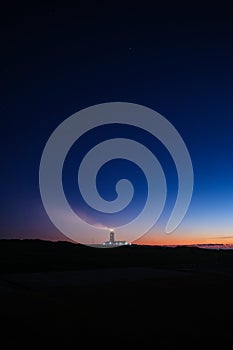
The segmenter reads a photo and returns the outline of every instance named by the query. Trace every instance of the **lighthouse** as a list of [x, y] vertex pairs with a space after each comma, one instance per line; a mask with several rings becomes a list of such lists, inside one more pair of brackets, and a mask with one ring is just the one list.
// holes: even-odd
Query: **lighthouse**
[[128, 245], [129, 244], [125, 241], [121, 241], [115, 240], [115, 234], [113, 230], [111, 228], [109, 235], [109, 241], [104, 242], [103, 245], [103, 246], [108, 247], [115, 247], [124, 245]]
[[109, 241], [112, 242], [112, 245], [115, 241], [114, 236], [114, 232], [112, 229], [110, 232], [110, 237]]

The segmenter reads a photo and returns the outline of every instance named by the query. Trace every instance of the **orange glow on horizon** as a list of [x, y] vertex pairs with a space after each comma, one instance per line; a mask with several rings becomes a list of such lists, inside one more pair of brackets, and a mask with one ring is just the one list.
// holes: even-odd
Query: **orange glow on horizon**
[[146, 235], [135, 241], [133, 243], [137, 244], [146, 245], [159, 245], [163, 246], [168, 245], [187, 245], [210, 244], [233, 244], [233, 235], [228, 234], [228, 235], [221, 234], [214, 236], [214, 234], [208, 234], [188, 233], [178, 233], [168, 234], [162, 233], [158, 233], [150, 234]]

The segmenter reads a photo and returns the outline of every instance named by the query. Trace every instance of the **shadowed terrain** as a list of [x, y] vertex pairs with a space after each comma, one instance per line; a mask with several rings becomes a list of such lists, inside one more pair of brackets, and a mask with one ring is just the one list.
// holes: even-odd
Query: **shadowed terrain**
[[192, 247], [167, 248], [163, 247], [127, 246], [114, 249], [97, 249], [65, 242], [49, 242], [36, 240], [12, 241], [2, 240], [0, 244], [0, 283], [2, 332], [1, 339], [9, 345], [27, 344], [33, 348], [47, 345], [80, 346], [79, 341], [84, 340], [88, 343], [103, 343], [108, 341], [121, 344], [128, 343], [134, 345], [139, 343], [152, 345], [156, 348], [166, 345], [170, 346], [193, 344], [230, 344], [233, 339], [233, 300], [233, 250], [208, 250]]

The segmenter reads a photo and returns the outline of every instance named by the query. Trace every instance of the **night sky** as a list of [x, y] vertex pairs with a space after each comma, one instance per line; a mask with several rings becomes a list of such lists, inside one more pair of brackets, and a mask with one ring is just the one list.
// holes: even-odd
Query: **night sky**
[[[64, 188], [70, 203], [87, 221], [112, 225], [126, 222], [141, 210], [147, 191], [144, 176], [135, 165], [125, 161], [120, 161], [104, 166], [97, 178], [97, 184], [103, 197], [109, 200], [115, 199], [114, 182], [126, 175], [135, 185], [135, 202], [118, 217], [103, 217], [93, 212], [82, 203], [75, 182], [78, 162], [88, 149], [108, 136], [129, 137], [143, 143], [155, 153], [160, 161], [167, 178], [168, 186], [168, 198], [162, 217], [152, 231], [142, 238], [139, 243], [159, 244], [194, 243], [233, 243], [233, 96], [232, 92], [233, 70], [233, 11], [230, 7], [178, 6], [139, 6], [133, 3], [111, 5], [107, 2], [69, 5], [67, 1], [63, 5], [53, 4], [24, 6], [13, 2], [9, 6], [1, 8], [1, 141], [1, 189], [0, 238], [37, 238], [55, 240], [66, 240], [65, 236], [56, 229], [50, 221], [42, 205], [39, 189], [39, 166], [42, 153], [49, 136], [59, 124], [75, 112], [95, 104], [118, 101], [136, 103], [154, 109], [168, 119], [179, 132], [186, 144], [192, 158], [195, 180], [193, 196], [189, 211], [179, 227], [171, 236], [164, 234], [164, 224], [172, 208], [177, 191], [177, 182], [175, 168], [169, 155], [159, 142], [151, 139], [150, 135], [130, 127], [102, 129], [98, 128], [74, 145], [68, 154], [64, 167]], [[106, 186], [106, 177], [110, 180]]]

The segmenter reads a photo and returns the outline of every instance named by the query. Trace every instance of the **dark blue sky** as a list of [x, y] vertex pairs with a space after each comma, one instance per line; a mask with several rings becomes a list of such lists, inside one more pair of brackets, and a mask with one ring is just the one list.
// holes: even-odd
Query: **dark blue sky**
[[[233, 70], [233, 35], [232, 8], [225, 6], [197, 7], [190, 4], [186, 7], [168, 6], [139, 7], [133, 3], [108, 7], [108, 3], [81, 5], [70, 5], [66, 2], [64, 6], [55, 4], [35, 5], [12, 4], [1, 11], [1, 131], [1, 218], [0, 237], [35, 237], [55, 239], [65, 239], [51, 223], [43, 209], [39, 194], [38, 175], [40, 158], [46, 142], [53, 130], [66, 118], [80, 109], [103, 102], [122, 101], [141, 104], [156, 110], [168, 119], [179, 131], [189, 150], [193, 163], [195, 178], [193, 199], [182, 229], [202, 237], [233, 236], [233, 137], [233, 96], [232, 92]], [[170, 194], [172, 202], [176, 184], [171, 171], [170, 180]], [[161, 163], [170, 171], [166, 156], [161, 149]], [[138, 195], [139, 200], [138, 209], [145, 193], [142, 183]], [[70, 181], [66, 187], [72, 198]], [[145, 136], [145, 141], [150, 145], [150, 140]], [[107, 192], [104, 186], [101, 191]]]

